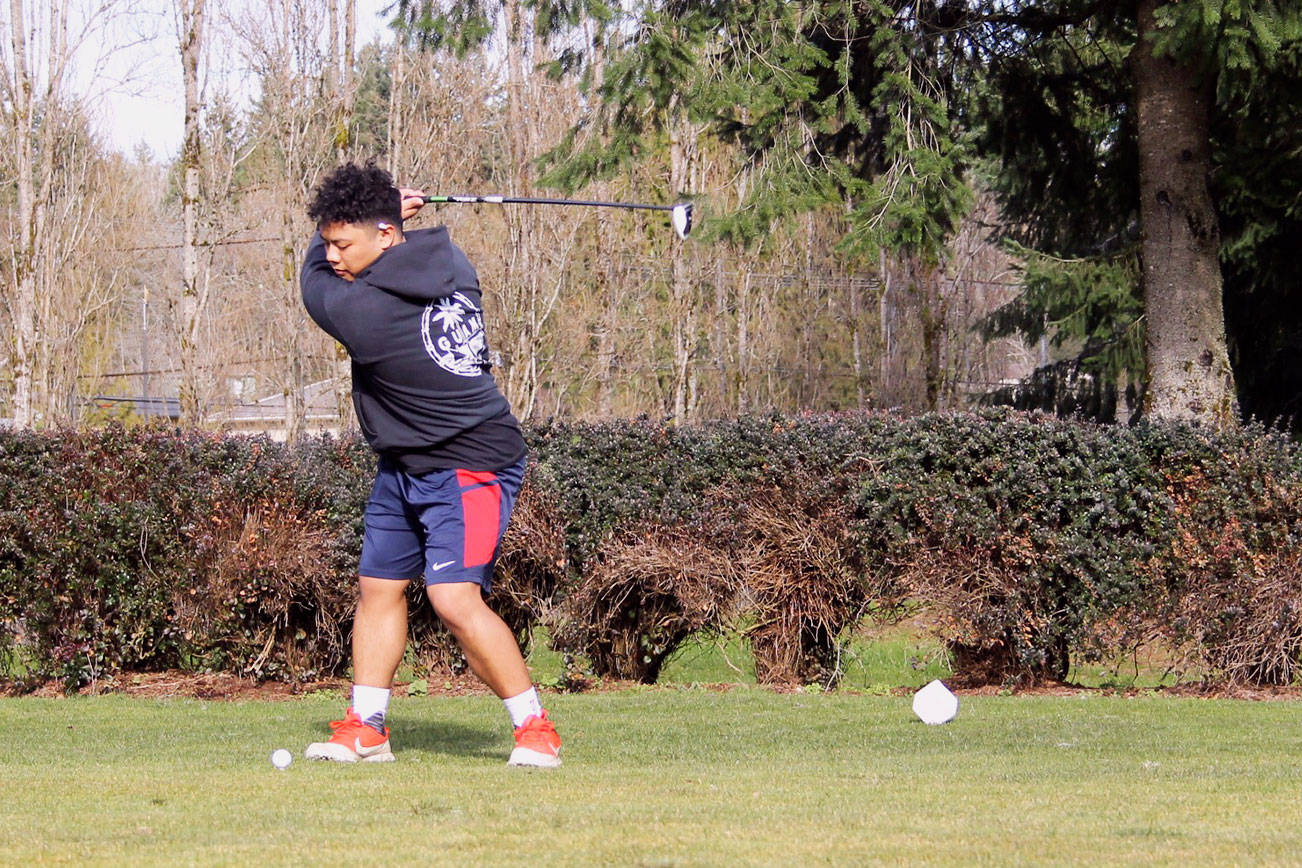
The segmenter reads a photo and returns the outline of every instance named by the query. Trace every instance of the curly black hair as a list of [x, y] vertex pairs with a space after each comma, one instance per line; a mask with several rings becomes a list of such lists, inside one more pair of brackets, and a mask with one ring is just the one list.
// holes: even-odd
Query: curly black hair
[[384, 221], [401, 228], [401, 196], [389, 173], [369, 162], [364, 166], [348, 163], [338, 166], [321, 180], [308, 207], [308, 215], [319, 228], [336, 223], [360, 224], [375, 221]]

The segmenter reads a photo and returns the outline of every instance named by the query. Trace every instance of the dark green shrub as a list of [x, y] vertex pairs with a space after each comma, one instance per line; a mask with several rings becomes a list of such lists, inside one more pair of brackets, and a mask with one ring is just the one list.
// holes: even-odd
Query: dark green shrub
[[1154, 554], [1149, 581], [1165, 595], [1156, 614], [1161, 634], [1177, 648], [1183, 648], [1211, 679], [1232, 684], [1287, 685], [1295, 681], [1302, 658], [1302, 479], [1302, 454], [1291, 440], [1254, 426], [1218, 435], [1192, 427], [1146, 426], [1137, 431], [1152, 465], [1160, 469], [1170, 506], [1166, 519], [1165, 546]]
[[[1071, 659], [1092, 659], [1157, 639], [1184, 651], [1188, 666], [1226, 683], [1285, 684], [1296, 678], [1302, 646], [1302, 456], [1294, 443], [1257, 428], [1219, 434], [1182, 426], [1107, 427], [990, 411], [903, 419], [863, 414], [750, 418], [677, 428], [646, 420], [541, 425], [527, 431], [533, 455], [524, 492], [501, 552], [491, 602], [523, 641], [545, 624], [559, 650], [609, 676], [652, 681], [679, 642], [698, 631], [743, 630], [764, 683], [834, 681], [839, 638], [867, 610], [882, 618], [917, 609], [954, 653], [958, 675], [970, 681], [1025, 682], [1065, 676]], [[109, 427], [89, 432], [0, 432], [0, 664], [20, 656], [26, 678], [63, 680], [70, 688], [131, 669], [219, 669], [261, 677], [309, 678], [346, 668], [362, 517], [376, 459], [358, 439], [319, 438], [289, 448], [268, 441], [165, 429]], [[413, 583], [412, 632], [416, 657], [426, 666], [461, 666], [461, 656]]]
[[315, 442], [296, 452], [268, 441], [149, 427], [108, 427], [87, 432], [9, 433], [0, 438], [0, 583], [6, 590], [0, 601], [0, 646], [23, 645], [31, 679], [59, 678], [72, 687], [124, 670], [180, 667], [222, 669], [260, 676], [307, 676], [336, 670], [343, 661], [340, 612], [352, 592], [348, 574], [355, 570], [357, 477], [349, 460], [362, 454], [346, 443]]
[[1162, 517], [1168, 507], [1161, 477], [1148, 465], [1136, 437], [1126, 429], [990, 411], [979, 414], [927, 416], [901, 421], [862, 485], [859, 502], [861, 539], [874, 569], [894, 575], [904, 594], [923, 605], [954, 653], [956, 676], [978, 682], [1060, 679], [1066, 676], [1071, 648], [1080, 647], [1090, 624], [1127, 606], [1146, 606], [1147, 566], [1164, 535]]
[[191, 492], [186, 478], [189, 462], [177, 456], [175, 448], [156, 452], [147, 441], [114, 427], [96, 435], [16, 433], [5, 437], [0, 460], [0, 581], [6, 589], [7, 610], [0, 619], [8, 628], [11, 641], [21, 635], [28, 648], [34, 678], [57, 677], [72, 686], [120, 669], [127, 661], [162, 667], [177, 662], [181, 637], [166, 615], [173, 588]]

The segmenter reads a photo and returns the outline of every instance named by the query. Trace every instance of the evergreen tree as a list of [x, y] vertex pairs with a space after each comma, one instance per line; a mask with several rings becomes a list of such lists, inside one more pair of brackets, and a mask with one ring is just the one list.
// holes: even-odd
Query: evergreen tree
[[1276, 63], [1266, 70], [1246, 65], [1223, 99], [1213, 127], [1213, 158], [1217, 169], [1212, 182], [1221, 221], [1226, 317], [1242, 412], [1247, 416], [1286, 423], [1296, 432], [1302, 432], [1302, 283], [1299, 254], [1302, 249], [1302, 86], [1302, 40], [1296, 32], [1281, 44]]
[[[1244, 263], [1262, 264], [1263, 238], [1286, 235], [1287, 210], [1277, 199], [1273, 213], [1245, 181], [1263, 153], [1273, 153], [1272, 167], [1285, 179], [1297, 177], [1299, 152], [1286, 146], [1287, 134], [1257, 135], [1226, 120], [1236, 113], [1285, 119], [1297, 112], [1281, 106], [1297, 88], [1265, 86], [1286, 76], [1298, 34], [1299, 10], [1282, 4], [1181, 0], [1167, 4], [1065, 2], [987, 5], [973, 10], [974, 57], [983, 58], [989, 69], [987, 86], [971, 108], [982, 152], [996, 158], [995, 179], [1013, 238], [1055, 258], [1085, 259], [1084, 268], [1109, 267], [1120, 283], [1093, 281], [1098, 297], [1080, 299], [1091, 316], [1063, 317], [1062, 305], [1077, 297], [1072, 266], [1045, 270], [1030, 262], [1027, 294], [987, 324], [988, 333], [1006, 333], [1014, 326], [1033, 339], [1049, 320], [1080, 350], [1072, 363], [1110, 382], [1137, 376], [1130, 347], [1141, 324], [1145, 333], [1149, 415], [1230, 424], [1234, 419], [1234, 397], [1223, 336], [1222, 273], [1233, 325], [1242, 323], [1238, 269]], [[1257, 361], [1241, 351], [1236, 356], [1240, 385], [1258, 381]], [[1258, 413], [1265, 406], [1250, 388], [1246, 408]], [[1063, 380], [1041, 374], [1036, 383], [1050, 389]], [[1129, 290], [1143, 305], [1115, 304]], [[1147, 104], [1159, 107], [1145, 122], [1140, 109]], [[1246, 347], [1242, 334], [1231, 334], [1235, 347]], [[1045, 293], [1045, 279], [1058, 281], [1055, 291]], [[1106, 326], [1097, 317], [1117, 317]]]
[[629, 21], [608, 31], [622, 37], [594, 88], [600, 102], [553, 154], [551, 180], [571, 189], [655, 154], [672, 110], [709, 125], [715, 135], [738, 146], [743, 163], [737, 170], [753, 175], [748, 194], [736, 209], [715, 213], [710, 228], [716, 236], [747, 243], [765, 235], [775, 221], [824, 205], [849, 206], [851, 230], [846, 240], [847, 251], [870, 256], [882, 247], [934, 260], [972, 200], [963, 178], [963, 154], [950, 105], [954, 46], [941, 11], [933, 4], [890, 2], [846, 3], [761, 1], [700, 3], [672, 0], [640, 4]]

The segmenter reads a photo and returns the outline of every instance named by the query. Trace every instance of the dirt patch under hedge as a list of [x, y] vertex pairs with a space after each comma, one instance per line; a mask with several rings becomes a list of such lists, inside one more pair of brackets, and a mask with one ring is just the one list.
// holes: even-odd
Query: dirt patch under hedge
[[[148, 699], [169, 698], [185, 698], [226, 701], [266, 701], [289, 700], [313, 694], [336, 694], [342, 698], [347, 698], [349, 682], [343, 678], [325, 679], [300, 683], [294, 682], [262, 681], [220, 673], [190, 673], [174, 671], [125, 675], [118, 679], [95, 682], [78, 690], [78, 696], [115, 694]], [[472, 695], [489, 693], [488, 688], [471, 676], [453, 676], [448, 678], [428, 681], [426, 692], [437, 695]], [[64, 686], [59, 680], [51, 680], [33, 690], [21, 691], [22, 695], [51, 698], [65, 695]], [[0, 684], [0, 696], [20, 696], [20, 691], [13, 684]], [[409, 683], [395, 685], [394, 696], [408, 696]]]

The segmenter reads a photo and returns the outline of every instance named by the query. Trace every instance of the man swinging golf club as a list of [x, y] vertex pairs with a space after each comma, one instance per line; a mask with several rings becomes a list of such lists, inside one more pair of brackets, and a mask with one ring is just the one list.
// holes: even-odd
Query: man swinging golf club
[[346, 164], [324, 177], [307, 211], [319, 229], [306, 254], [300, 280], [304, 303], [313, 320], [347, 349], [352, 361], [353, 398], [361, 431], [380, 458], [367, 509], [359, 573], [360, 594], [354, 621], [352, 702], [341, 721], [332, 722], [333, 737], [307, 746], [306, 758], [353, 762], [393, 761], [385, 719], [392, 681], [405, 649], [407, 629], [406, 587], [411, 579], [422, 577], [434, 610], [458, 641], [473, 672], [504, 701], [516, 735], [509, 765], [560, 766], [560, 740], [540, 702], [512, 630], [485, 603], [497, 550], [522, 482], [526, 448], [517, 422], [490, 373], [477, 273], [443, 227], [403, 232], [403, 223], [426, 203], [420, 190], [397, 189], [388, 173], [372, 165]]

